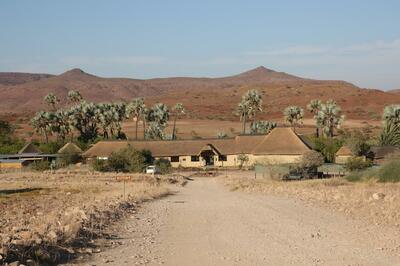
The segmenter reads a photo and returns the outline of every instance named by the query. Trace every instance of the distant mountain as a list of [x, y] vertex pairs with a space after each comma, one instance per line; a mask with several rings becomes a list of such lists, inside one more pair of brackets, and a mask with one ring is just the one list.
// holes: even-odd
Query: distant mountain
[[400, 94], [400, 89], [393, 89], [395, 90], [390, 90], [387, 92], [395, 94]]
[[32, 81], [36, 81], [42, 79], [48, 78], [53, 76], [54, 75], [46, 74], [34, 74], [28, 73], [8, 72], [0, 72], [0, 85], [14, 85], [26, 83]]
[[104, 78], [89, 74], [80, 69], [73, 69], [56, 76], [44, 74], [25, 74], [19, 73], [13, 78], [13, 73], [0, 73], [0, 113], [28, 113], [46, 108], [43, 102], [43, 97], [50, 92], [55, 93], [61, 100], [61, 105], [66, 104], [66, 96], [69, 90], [79, 90], [86, 100], [95, 102], [128, 101], [135, 97], [144, 97], [149, 105], [159, 101], [171, 105], [177, 102], [181, 102], [186, 105], [192, 118], [233, 119], [232, 111], [243, 94], [250, 89], [258, 89], [263, 95], [265, 112], [260, 118], [281, 117], [283, 109], [290, 105], [298, 105], [304, 108], [310, 100], [318, 98], [323, 100], [334, 99], [341, 105], [347, 117], [368, 119], [374, 117], [382, 111], [383, 107], [387, 104], [400, 102], [400, 94], [389, 93], [377, 90], [362, 89], [344, 81], [332, 81], [308, 79], [295, 76], [282, 72], [278, 72], [261, 66], [251, 70], [232, 76], [216, 78], [203, 78], [181, 77], [147, 79], [113, 78]]

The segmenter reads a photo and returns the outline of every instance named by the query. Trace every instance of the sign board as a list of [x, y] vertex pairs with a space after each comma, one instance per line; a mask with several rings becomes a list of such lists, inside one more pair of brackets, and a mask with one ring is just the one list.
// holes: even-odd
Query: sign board
[[116, 176], [116, 181], [120, 182], [123, 181], [131, 181], [132, 179], [132, 177], [130, 176]]

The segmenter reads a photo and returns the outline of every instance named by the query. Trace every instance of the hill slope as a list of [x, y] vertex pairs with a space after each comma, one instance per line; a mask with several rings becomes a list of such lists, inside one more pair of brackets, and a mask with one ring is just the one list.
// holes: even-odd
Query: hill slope
[[264, 67], [260, 67], [237, 75], [219, 78], [201, 78], [179, 77], [150, 79], [146, 80], [123, 78], [103, 78], [86, 73], [79, 69], [74, 69], [57, 76], [42, 74], [26, 74], [12, 80], [12, 73], [0, 73], [0, 77], [9, 77], [0, 79], [0, 113], [29, 113], [45, 108], [42, 102], [45, 95], [51, 92], [59, 96], [62, 100], [61, 104], [66, 104], [65, 99], [68, 91], [72, 89], [80, 91], [84, 98], [90, 101], [100, 102], [105, 101], [128, 101], [135, 97], [145, 97], [148, 104], [152, 104], [158, 101], [171, 105], [177, 102], [181, 102], [186, 105], [190, 116], [198, 118], [227, 119], [232, 118], [232, 111], [243, 93], [249, 89], [258, 89], [263, 95], [265, 113], [262, 117], [280, 117], [284, 108], [289, 105], [299, 105], [303, 107], [311, 100], [316, 98], [326, 100], [331, 98], [336, 100], [344, 109], [348, 117], [369, 119], [378, 116], [385, 104], [400, 102], [400, 95], [392, 94], [377, 90], [362, 89], [344, 81], [326, 81], [301, 78], [286, 73], [273, 71]]

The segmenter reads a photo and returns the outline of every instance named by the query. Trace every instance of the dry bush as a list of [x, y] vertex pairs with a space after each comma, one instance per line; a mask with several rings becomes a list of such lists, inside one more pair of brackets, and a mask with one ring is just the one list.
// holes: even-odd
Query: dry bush
[[[134, 210], [138, 203], [167, 195], [169, 191], [163, 184], [169, 182], [137, 174], [130, 175], [131, 180], [125, 183], [125, 198], [123, 194], [124, 183], [116, 181], [116, 177], [124, 175], [114, 173], [106, 174], [86, 171], [58, 170], [54, 174], [46, 173], [22, 173], [0, 174], [0, 185], [2, 189], [0, 193], [0, 253], [5, 261], [33, 259], [37, 260], [44, 264], [53, 264], [62, 259], [74, 256], [76, 248], [86, 244], [94, 238], [102, 235], [106, 226]], [[23, 190], [18, 190], [14, 188], [30, 188]]]

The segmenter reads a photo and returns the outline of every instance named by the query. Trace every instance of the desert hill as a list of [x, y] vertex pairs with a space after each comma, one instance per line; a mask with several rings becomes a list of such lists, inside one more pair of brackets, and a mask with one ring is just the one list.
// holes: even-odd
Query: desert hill
[[0, 71], [0, 85], [14, 85], [26, 83], [32, 81], [36, 81], [42, 79], [48, 78], [53, 76], [54, 75], [46, 74], [35, 74], [27, 73], [9, 72], [5, 72], [1, 73]]
[[[79, 69], [73, 69], [56, 76], [44, 74], [30, 74], [0, 73], [0, 113], [16, 114], [29, 113], [45, 108], [42, 98], [51, 91], [64, 100], [68, 91], [72, 89], [80, 91], [84, 98], [90, 101], [100, 102], [119, 101], [128, 101], [135, 97], [145, 97], [148, 104], [152, 104], [158, 101], [171, 105], [177, 102], [181, 102], [186, 105], [190, 116], [194, 118], [221, 119], [231, 119], [233, 110], [243, 93], [249, 89], [258, 89], [263, 95], [265, 112], [264, 117], [280, 117], [284, 108], [290, 105], [298, 105], [305, 107], [310, 100], [317, 98], [324, 100], [331, 98], [335, 99], [342, 107], [348, 117], [352, 118], [373, 119], [378, 118], [385, 104], [400, 103], [400, 94], [389, 93], [377, 90], [362, 89], [344, 81], [317, 80], [298, 77], [282, 72], [278, 72], [263, 67], [259, 67], [237, 75], [218, 78], [202, 78], [180, 77], [147, 79], [115, 78], [104, 78], [89, 74]], [[60, 103], [65, 104], [65, 100]]]

